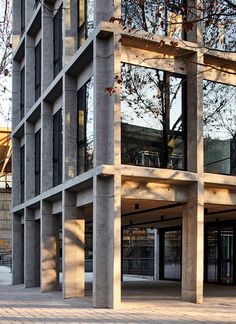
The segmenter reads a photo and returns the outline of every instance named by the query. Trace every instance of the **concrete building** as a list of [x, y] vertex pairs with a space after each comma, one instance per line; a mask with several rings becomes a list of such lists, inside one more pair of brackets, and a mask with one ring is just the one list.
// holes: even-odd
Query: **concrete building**
[[178, 23], [155, 28], [152, 20], [155, 7], [146, 7], [146, 31], [142, 30], [143, 25], [136, 1], [120, 0], [46, 0], [42, 1], [14, 0], [13, 5], [13, 114], [12, 118], [13, 168], [13, 284], [24, 283], [25, 287], [40, 286], [42, 293], [60, 289], [59, 272], [62, 258], [62, 297], [67, 298], [84, 296], [85, 253], [93, 261], [93, 306], [114, 308], [121, 302], [122, 248], [124, 230], [151, 228], [155, 231], [155, 260], [153, 268], [155, 279], [182, 279], [182, 299], [193, 302], [203, 303], [203, 281], [230, 284], [236, 283], [236, 204], [235, 105], [236, 99], [235, 54], [223, 52], [232, 40], [227, 40], [229, 31], [225, 27], [224, 42], [216, 40], [215, 50], [209, 50], [209, 30], [203, 35], [200, 22], [183, 31], [181, 13], [165, 9], [160, 11]]

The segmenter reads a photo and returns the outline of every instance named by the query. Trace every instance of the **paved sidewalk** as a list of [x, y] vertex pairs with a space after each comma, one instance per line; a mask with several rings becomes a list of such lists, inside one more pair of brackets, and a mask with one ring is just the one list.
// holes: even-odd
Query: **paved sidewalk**
[[40, 293], [38, 288], [30, 289], [26, 289], [21, 286], [0, 286], [0, 324], [19, 323], [81, 323], [85, 324], [90, 323], [107, 323], [111, 324], [132, 323], [132, 324], [139, 323], [158, 323], [169, 324], [184, 323], [188, 324], [195, 323], [236, 323], [236, 302], [234, 298], [226, 303], [222, 300], [222, 302], [214, 300], [212, 303], [209, 298], [203, 305], [196, 305], [176, 300], [160, 300], [148, 302], [147, 300], [144, 301], [138, 300], [136, 304], [134, 301], [129, 301], [121, 305], [119, 309], [113, 310], [105, 309], [95, 309], [91, 307], [91, 298], [62, 300], [60, 292], [48, 293], [44, 294]]

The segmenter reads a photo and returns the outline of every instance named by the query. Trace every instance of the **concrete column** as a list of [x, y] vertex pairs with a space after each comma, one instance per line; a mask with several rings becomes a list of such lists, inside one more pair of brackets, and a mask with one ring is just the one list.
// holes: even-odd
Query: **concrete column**
[[59, 290], [59, 262], [58, 257], [59, 235], [59, 231], [60, 221], [59, 217], [53, 216], [52, 211], [52, 204], [45, 201], [41, 201], [41, 208], [40, 212], [41, 222], [41, 291], [44, 292]]
[[26, 26], [28, 25], [32, 17], [34, 8], [35, 6], [35, 0], [26, 0], [25, 3], [26, 1], [26, 6], [25, 4], [26, 10]]
[[38, 287], [40, 283], [39, 250], [40, 245], [39, 228], [39, 223], [35, 221], [34, 217], [35, 215], [34, 210], [26, 207], [25, 212], [25, 229], [24, 234], [26, 245], [25, 243], [24, 250], [24, 282], [25, 288]]
[[155, 229], [154, 238], [154, 278], [152, 279], [157, 280], [161, 279], [160, 278], [159, 276], [160, 260], [160, 239], [159, 234], [157, 229]]
[[[109, 0], [94, 0], [95, 10], [95, 16], [94, 18], [95, 24], [94, 28], [95, 27], [102, 21], [109, 21], [109, 20], [114, 14], [113, 1]], [[114, 7], [116, 8], [118, 4], [119, 5], [117, 0], [114, 0]]]
[[21, 203], [21, 197], [20, 178], [20, 162], [19, 164], [20, 158], [20, 139], [15, 137], [13, 137], [12, 140], [12, 153], [13, 151], [12, 158], [12, 168], [14, 171], [12, 175], [12, 196], [13, 208]]
[[[121, 133], [120, 120], [121, 116], [120, 111], [120, 88], [118, 84], [114, 84], [114, 80], [115, 76], [120, 76], [121, 60], [121, 55], [120, 44], [118, 41], [119, 36], [115, 36], [106, 40], [97, 38], [94, 42], [94, 106], [95, 110], [94, 114], [95, 122], [95, 142], [94, 165], [96, 166], [102, 164], [114, 164], [119, 165], [121, 160]], [[116, 88], [116, 92], [111, 96], [105, 92], [105, 88], [114, 85]]]
[[41, 129], [41, 165], [42, 169], [41, 174], [41, 191], [43, 192], [48, 190], [52, 188], [53, 186], [53, 148], [53, 115], [52, 108], [51, 104], [47, 102], [43, 102], [42, 104], [41, 121], [42, 124]]
[[32, 107], [35, 101], [35, 86], [34, 59], [35, 55], [34, 48], [35, 50], [34, 42], [34, 38], [28, 35], [26, 35], [26, 41], [25, 39], [26, 44], [25, 55], [25, 91], [26, 89], [25, 96], [25, 113], [27, 113]]
[[14, 213], [13, 212], [12, 225], [12, 283], [13, 285], [20, 284], [24, 282], [24, 261], [23, 263], [24, 255], [24, 233], [23, 226], [21, 223], [21, 215]]
[[[198, 46], [203, 46], [203, 23], [204, 22], [200, 21], [197, 23], [193, 23], [193, 28], [187, 32], [187, 39], [188, 41], [198, 43]], [[202, 15], [202, 11], [198, 10], [197, 8], [202, 6], [203, 3], [202, 0], [187, 0], [187, 4], [190, 9], [191, 7], [191, 10], [189, 10], [188, 17], [188, 21], [195, 21], [197, 16], [198, 17], [200, 18]]]
[[190, 185], [188, 189], [188, 202], [183, 206], [182, 227], [182, 299], [188, 301], [196, 303], [203, 303], [203, 276], [204, 254], [204, 187], [203, 183], [200, 182], [195, 184]]
[[64, 166], [63, 175], [63, 182], [77, 175], [77, 115], [77, 95], [76, 80], [69, 75], [65, 75], [63, 81], [63, 91], [64, 95], [63, 98], [63, 108], [64, 106], [63, 113], [64, 115], [63, 120], [65, 121], [63, 135], [63, 155], [64, 159], [63, 168]]
[[13, 60], [12, 67], [12, 73], [14, 74], [14, 78], [12, 78], [12, 129], [14, 129], [18, 124], [21, 118], [20, 115], [20, 65], [18, 62], [14, 61]]
[[187, 74], [188, 78], [187, 87], [187, 133], [187, 167], [188, 171], [195, 172], [202, 174], [204, 162], [203, 161], [203, 112], [203, 79], [202, 66], [195, 63], [203, 63], [203, 58], [202, 54], [197, 53], [188, 58], [192, 62], [187, 64]]
[[25, 199], [26, 201], [34, 197], [35, 195], [35, 172], [34, 174], [35, 166], [35, 161], [34, 157], [35, 153], [35, 140], [34, 125], [26, 121], [25, 126], [25, 171], [26, 169], [25, 176]]
[[50, 12], [42, 10], [42, 39], [41, 43], [42, 49], [42, 70], [41, 68], [42, 76], [42, 93], [46, 90], [53, 80], [53, 26], [53, 14]]
[[20, 41], [21, 29], [21, 14], [20, 16], [21, 8], [20, 1], [13, 1], [12, 4], [12, 19], [13, 23], [12, 28], [12, 47], [13, 51], [16, 49]]
[[93, 217], [93, 283], [93, 307], [104, 307], [115, 308], [120, 304], [121, 298], [121, 197], [120, 193], [121, 183], [121, 178], [119, 174], [114, 175], [116, 176], [106, 177], [98, 177], [94, 178]]
[[63, 65], [68, 63], [68, 62], [72, 56], [73, 56], [77, 49], [77, 4], [78, 0], [64, 0], [64, 4], [63, 17], [63, 41], [64, 39], [63, 46]]
[[84, 257], [85, 259], [84, 251], [85, 229], [85, 223], [84, 219], [79, 219], [84, 216], [83, 211], [79, 211], [76, 207], [76, 193], [72, 192], [64, 191], [63, 194], [63, 200], [62, 204], [63, 214], [63, 222], [62, 220], [63, 228], [63, 294], [64, 298], [80, 297], [84, 296]]

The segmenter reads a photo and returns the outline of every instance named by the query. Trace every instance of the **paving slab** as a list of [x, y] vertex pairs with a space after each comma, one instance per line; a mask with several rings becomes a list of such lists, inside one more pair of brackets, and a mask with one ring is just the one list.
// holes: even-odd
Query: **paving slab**
[[[170, 297], [166, 299], [169, 284], [160, 286], [160, 291], [166, 287], [164, 297], [161, 298], [161, 292], [155, 296], [153, 294], [148, 296], [149, 287], [144, 293], [142, 299], [142, 290], [145, 286], [144, 282], [138, 282], [136, 289], [132, 292], [136, 284], [132, 282], [123, 288], [123, 301], [118, 309], [95, 309], [91, 307], [91, 291], [88, 290], [85, 298], [73, 299], [62, 299], [61, 292], [40, 293], [39, 288], [34, 288], [26, 289], [21, 285], [14, 286], [0, 285], [0, 323], [61, 323], [112, 323], [128, 323], [132, 324], [139, 323], [164, 323], [162, 324], [189, 323], [236, 323], [236, 296], [234, 296], [236, 288], [229, 289], [228, 295], [224, 297], [210, 295], [205, 298], [205, 303], [201, 305], [197, 305], [181, 301], [177, 293], [171, 299], [172, 290], [170, 290]], [[178, 292], [178, 283], [173, 291]], [[133, 295], [139, 293], [139, 296]]]

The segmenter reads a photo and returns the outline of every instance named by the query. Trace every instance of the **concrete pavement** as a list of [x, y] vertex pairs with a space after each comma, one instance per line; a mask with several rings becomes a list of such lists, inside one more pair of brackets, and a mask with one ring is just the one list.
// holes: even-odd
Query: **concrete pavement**
[[[19, 323], [79, 323], [83, 324], [92, 323], [102, 323], [117, 324], [128, 323], [133, 324], [137, 323], [148, 324], [161, 323], [166, 324], [187, 323], [185, 324], [200, 323], [236, 323], [236, 287], [215, 286], [213, 285], [207, 286], [206, 293], [205, 303], [201, 305], [197, 305], [183, 302], [179, 299], [180, 285], [179, 283], [164, 282], [155, 284], [151, 282], [139, 281], [141, 282], [127, 282], [123, 283], [123, 302], [119, 308], [115, 310], [107, 309], [95, 309], [91, 307], [91, 283], [87, 283], [87, 288], [86, 297], [82, 299], [69, 299], [65, 300], [61, 298], [61, 292], [53, 292], [41, 294], [39, 288], [26, 289], [21, 285], [14, 286], [0, 285], [0, 324]], [[0, 277], [3, 272], [0, 268]]]

